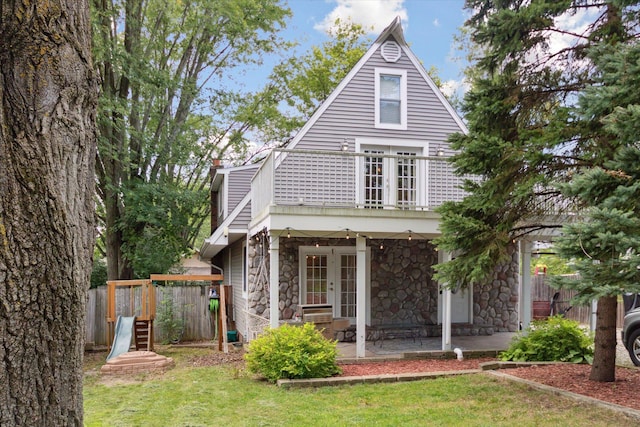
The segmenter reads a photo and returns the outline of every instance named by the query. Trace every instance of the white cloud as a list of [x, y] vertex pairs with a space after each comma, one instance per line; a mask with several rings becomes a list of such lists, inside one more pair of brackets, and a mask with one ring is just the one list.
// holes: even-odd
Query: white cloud
[[336, 19], [343, 21], [350, 21], [362, 25], [365, 30], [371, 34], [378, 34], [391, 23], [396, 16], [400, 16], [404, 27], [406, 28], [408, 17], [407, 10], [403, 7], [404, 0], [330, 0], [338, 5], [319, 23], [314, 26], [315, 30], [326, 32], [334, 26]]
[[587, 9], [580, 9], [576, 11], [568, 11], [555, 18], [553, 27], [554, 31], [549, 30], [542, 33], [547, 39], [547, 46], [538, 46], [530, 51], [527, 56], [528, 61], [541, 67], [546, 66], [550, 66], [558, 68], [564, 68], [568, 65], [577, 68], [583, 67], [588, 64], [588, 60], [574, 61], [568, 64], [564, 61], [564, 56], [555, 56], [559, 53], [566, 49], [572, 48], [579, 44], [583, 44], [586, 37], [590, 35], [591, 27], [594, 21], [602, 12], [602, 8], [591, 8]]
[[469, 83], [463, 80], [449, 80], [442, 83], [441, 91], [447, 98], [457, 97], [461, 99], [470, 87]]
[[555, 26], [566, 33], [552, 33], [549, 40], [550, 52], [557, 52], [570, 47], [581, 39], [571, 34], [576, 34], [584, 36], [588, 36], [589, 27], [593, 22], [596, 16], [600, 14], [600, 10], [588, 9], [590, 10], [579, 10], [575, 12], [566, 12], [555, 19]]
[[440, 27], [441, 24], [440, 23], [438, 18], [437, 18], [433, 21], [433, 25], [436, 27]]

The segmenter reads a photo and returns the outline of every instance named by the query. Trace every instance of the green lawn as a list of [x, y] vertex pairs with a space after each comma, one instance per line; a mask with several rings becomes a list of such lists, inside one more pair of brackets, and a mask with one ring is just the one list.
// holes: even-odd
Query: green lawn
[[[422, 426], [426, 425], [495, 426], [583, 426], [637, 425], [633, 421], [597, 407], [583, 405], [484, 374], [479, 374], [413, 382], [286, 390], [257, 379], [241, 370], [227, 367], [192, 367], [189, 362], [195, 356], [212, 350], [169, 350], [157, 352], [176, 359], [177, 367], [162, 375], [138, 378], [124, 382], [105, 379], [91, 373], [85, 375], [85, 426], [357, 426]], [[87, 370], [95, 369], [103, 359], [87, 360]]]

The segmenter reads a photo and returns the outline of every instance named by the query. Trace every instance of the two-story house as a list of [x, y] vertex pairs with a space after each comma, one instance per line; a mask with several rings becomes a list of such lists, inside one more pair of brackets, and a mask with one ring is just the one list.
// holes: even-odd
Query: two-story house
[[404, 40], [401, 23], [398, 17], [381, 34], [355, 66], [284, 150], [276, 149], [259, 165], [215, 169], [212, 181], [215, 232], [203, 243], [200, 254], [224, 270], [225, 284], [233, 286], [233, 318], [240, 335], [250, 340], [254, 319], [266, 319], [273, 328], [293, 317], [300, 305], [329, 305], [335, 318], [346, 319], [351, 326], [340, 334], [338, 339], [356, 341], [357, 354], [363, 357], [368, 331], [381, 327], [421, 327], [421, 335], [443, 336], [443, 349], [452, 334], [481, 335], [518, 330], [518, 256], [498, 270], [492, 283], [455, 292], [440, 287], [433, 277], [435, 265], [450, 256], [437, 250], [431, 240], [439, 236], [439, 215], [433, 210], [446, 200], [460, 200], [464, 195], [460, 188], [461, 178], [456, 176], [446, 158], [452, 154], [447, 139], [451, 133], [466, 132], [466, 126], [439, 90]]

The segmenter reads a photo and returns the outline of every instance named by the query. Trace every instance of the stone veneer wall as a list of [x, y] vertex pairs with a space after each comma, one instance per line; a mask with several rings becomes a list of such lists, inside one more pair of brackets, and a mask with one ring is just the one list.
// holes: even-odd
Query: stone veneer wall
[[[280, 268], [279, 283], [279, 310], [281, 319], [291, 319], [294, 315], [300, 300], [299, 283], [299, 246], [311, 246], [317, 244], [321, 246], [354, 246], [353, 241], [349, 242], [345, 239], [328, 239], [286, 238], [281, 237], [279, 243], [279, 264]], [[269, 289], [256, 280], [260, 273], [261, 256], [260, 240], [256, 240], [255, 236], [249, 241], [248, 254], [249, 271], [248, 278], [248, 306], [251, 313], [264, 317], [269, 319]], [[269, 278], [269, 255], [267, 249], [265, 256], [266, 274]]]
[[438, 256], [435, 248], [430, 241], [422, 240], [414, 240], [410, 241], [404, 240], [385, 240], [382, 250], [379, 245], [371, 247], [371, 325], [409, 324], [416, 325], [437, 324], [438, 290], [438, 285], [433, 278], [433, 265], [437, 264]]
[[485, 329], [485, 333], [490, 334], [494, 332], [518, 332], [518, 295], [519, 283], [518, 279], [519, 269], [518, 251], [515, 245], [511, 245], [508, 249], [510, 260], [496, 268], [492, 281], [482, 285], [474, 286], [473, 317], [473, 327]]
[[[270, 255], [267, 247], [265, 247], [267, 239], [258, 237], [255, 235], [248, 241], [247, 252], [248, 263], [247, 286], [247, 294], [248, 312], [262, 317], [269, 318], [269, 291], [268, 286]], [[258, 277], [266, 277], [261, 268], [266, 268], [266, 274], [267, 282], [263, 283]]]
[[[426, 331], [426, 335], [440, 335], [440, 328], [437, 324], [438, 286], [433, 277], [433, 267], [437, 262], [437, 252], [429, 240], [410, 240], [383, 240], [383, 249], [379, 248], [379, 242], [368, 243], [371, 249], [371, 325], [392, 324], [434, 325], [431, 331]], [[473, 325], [454, 325], [452, 333], [456, 335], [485, 335], [497, 332], [518, 330], [518, 254], [514, 246], [509, 249], [511, 260], [497, 268], [492, 281], [484, 285], [475, 285], [473, 299]], [[300, 300], [299, 267], [299, 246], [318, 244], [322, 246], [352, 246], [353, 242], [342, 239], [281, 238], [279, 254], [280, 276], [279, 285], [279, 310], [281, 319], [292, 319]], [[260, 276], [268, 276], [269, 259], [268, 248], [262, 250], [259, 239], [251, 238], [248, 249], [249, 274], [248, 299], [249, 312], [269, 319], [269, 288], [256, 279]], [[262, 263], [266, 268], [266, 272], [260, 272]], [[348, 338], [354, 334], [347, 333]]]

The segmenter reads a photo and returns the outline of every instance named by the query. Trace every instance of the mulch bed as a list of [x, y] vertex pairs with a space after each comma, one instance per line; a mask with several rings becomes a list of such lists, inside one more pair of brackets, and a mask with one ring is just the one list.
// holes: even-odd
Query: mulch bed
[[599, 382], [589, 380], [591, 366], [582, 364], [549, 364], [504, 370], [503, 372], [521, 378], [608, 402], [635, 409], [640, 411], [640, 400], [638, 396], [640, 389], [640, 368], [616, 367], [616, 380], [612, 382]]
[[[640, 368], [634, 368], [616, 367], [616, 381], [607, 383], [593, 381], [589, 380], [591, 366], [582, 364], [549, 364], [501, 370], [500, 372], [531, 381], [543, 384], [608, 402], [635, 409], [640, 410], [640, 400], [637, 395], [640, 390]], [[481, 359], [466, 359], [459, 361], [454, 359], [442, 360], [406, 360], [340, 365], [343, 370], [343, 376], [413, 373], [475, 369], [479, 369], [481, 363], [496, 360], [485, 358]]]

